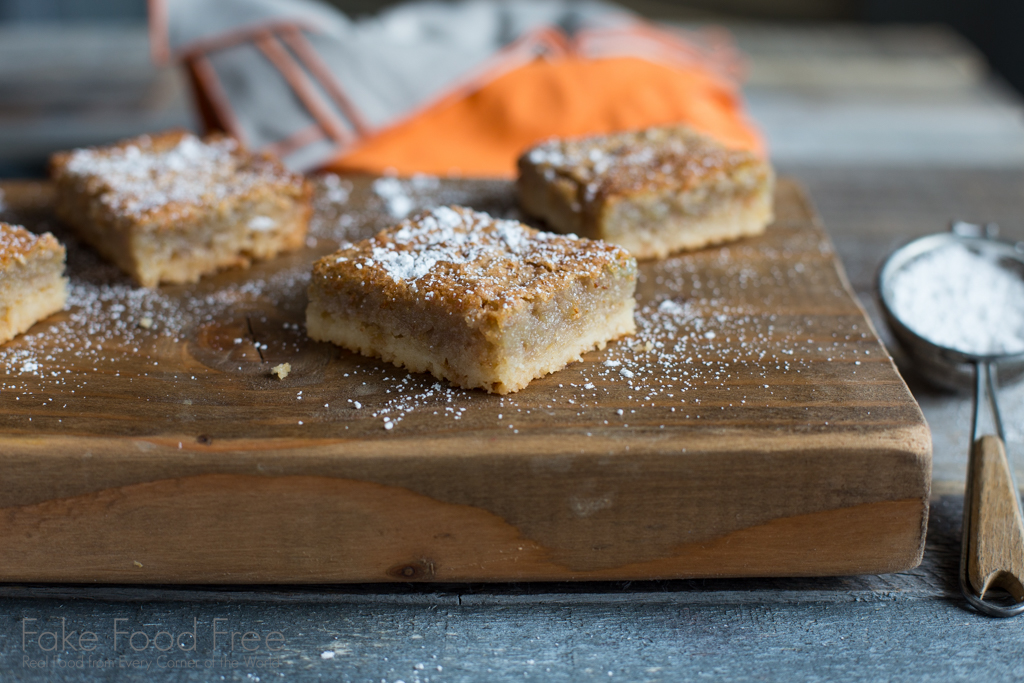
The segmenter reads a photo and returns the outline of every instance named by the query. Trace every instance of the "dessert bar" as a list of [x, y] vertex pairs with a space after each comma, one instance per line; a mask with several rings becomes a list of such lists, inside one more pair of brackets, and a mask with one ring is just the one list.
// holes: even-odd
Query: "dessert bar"
[[268, 156], [248, 154], [233, 138], [215, 135], [202, 140], [188, 133], [175, 131], [143, 136], [103, 148], [83, 149], [55, 155], [50, 166], [56, 184], [58, 217], [74, 228], [80, 237], [142, 285], [150, 288], [162, 283], [188, 283], [227, 267], [247, 267], [253, 260], [266, 259], [303, 245], [310, 217], [312, 188], [303, 177], [288, 172], [278, 161]]
[[610, 241], [626, 248], [637, 258], [661, 258], [678, 251], [694, 249], [762, 232], [772, 219], [773, 171], [767, 163], [750, 152], [727, 149], [710, 138], [682, 125], [571, 140], [551, 140], [531, 149], [519, 158], [518, 200], [525, 211], [545, 221], [555, 231]]
[[365, 355], [380, 357], [415, 372], [427, 372], [465, 388], [480, 388], [503, 395], [524, 388], [531, 380], [560, 369], [585, 353], [635, 329], [633, 318], [636, 262], [625, 250], [604, 242], [540, 232], [515, 221], [502, 220], [460, 206], [438, 207], [315, 262], [307, 312], [307, 333], [315, 340], [329, 341]]
[[0, 222], [0, 343], [4, 343], [28, 329], [37, 322], [64, 308], [68, 294], [68, 281], [64, 276], [65, 249], [49, 232], [38, 236], [21, 227]]

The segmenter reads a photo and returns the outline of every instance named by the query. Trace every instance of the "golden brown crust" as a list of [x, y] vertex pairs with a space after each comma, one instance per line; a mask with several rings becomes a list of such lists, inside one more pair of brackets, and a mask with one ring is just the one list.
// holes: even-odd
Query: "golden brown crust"
[[426, 371], [465, 388], [479, 387], [500, 394], [519, 390], [535, 378], [559, 369], [588, 351], [635, 329], [633, 318], [636, 262], [625, 250], [606, 243], [540, 232], [515, 221], [499, 220], [460, 206], [438, 207], [322, 259], [314, 264], [307, 311], [307, 331], [313, 339], [333, 342], [351, 350], [384, 359], [417, 372]]
[[289, 173], [275, 158], [247, 153], [234, 139], [216, 134], [201, 140], [185, 131], [170, 131], [126, 140], [107, 147], [83, 149], [53, 155], [50, 168], [57, 187], [57, 216], [76, 229], [82, 238], [145, 286], [196, 281], [201, 276], [229, 266], [247, 266], [254, 259], [263, 259], [302, 246], [311, 214], [312, 184], [300, 175]]
[[688, 127], [679, 125], [577, 139], [550, 140], [529, 150], [519, 158], [520, 169], [525, 165], [533, 166], [550, 178], [549, 170], [555, 175], [571, 180], [579, 193], [577, 198], [583, 206], [598, 204], [610, 196], [668, 189], [681, 192], [746, 167], [763, 165], [763, 161], [749, 151], [728, 149], [711, 138]]
[[80, 190], [97, 200], [114, 215], [155, 224], [164, 224], [221, 206], [227, 201], [273, 193], [308, 202], [312, 195], [312, 186], [302, 176], [290, 173], [273, 157], [248, 153], [234, 138], [216, 134], [200, 139], [185, 131], [173, 130], [124, 140], [106, 147], [96, 147], [58, 153], [51, 158], [51, 174], [59, 188], [74, 182]]
[[26, 260], [48, 253], [59, 254], [62, 260], [65, 256], [65, 249], [50, 232], [39, 235], [34, 234], [22, 227], [0, 222], [0, 268], [5, 268], [13, 262], [24, 264]]
[[[627, 247], [639, 258], [657, 256], [762, 231], [771, 216], [770, 199], [773, 177], [770, 165], [748, 151], [727, 149], [712, 139], [685, 126], [672, 126], [572, 140], [552, 140], [535, 147], [520, 156], [518, 188], [521, 205], [526, 211], [544, 219], [553, 229], [608, 240]], [[719, 239], [712, 226], [718, 224], [727, 226]], [[636, 238], [630, 235], [632, 227], [641, 234]]]
[[363, 291], [377, 292], [382, 300], [418, 300], [443, 315], [456, 315], [481, 322], [485, 319], [498, 323], [516, 309], [547, 300], [578, 280], [597, 280], [608, 272], [635, 277], [636, 262], [625, 250], [608, 243], [540, 232], [515, 221], [500, 220], [461, 206], [437, 207], [315, 262], [312, 277], [323, 287], [340, 292], [346, 290], [356, 297]]
[[68, 297], [68, 280], [63, 275], [66, 250], [51, 234], [35, 235], [21, 227], [0, 222], [0, 345], [27, 330], [35, 323], [62, 309]]

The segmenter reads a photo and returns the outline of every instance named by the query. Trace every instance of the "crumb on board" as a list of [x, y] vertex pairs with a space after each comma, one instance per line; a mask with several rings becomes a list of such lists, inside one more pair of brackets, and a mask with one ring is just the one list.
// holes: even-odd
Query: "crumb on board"
[[154, 322], [151, 317], [144, 317], [140, 319], [139, 324], [142, 328], [147, 329], [152, 329]]
[[289, 374], [291, 370], [291, 366], [290, 363], [283, 363], [279, 364], [272, 368], [271, 374], [275, 375], [282, 380], [286, 378]]

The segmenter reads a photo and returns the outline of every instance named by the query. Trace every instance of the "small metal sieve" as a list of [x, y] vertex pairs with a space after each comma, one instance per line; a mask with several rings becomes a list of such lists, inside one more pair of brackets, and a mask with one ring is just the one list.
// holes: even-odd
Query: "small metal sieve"
[[[960, 587], [967, 601], [978, 610], [991, 616], [1010, 617], [1024, 612], [1024, 522], [1018, 488], [1005, 453], [1005, 436], [996, 396], [997, 378], [1004, 383], [1018, 379], [1024, 371], [1024, 351], [1007, 354], [981, 355], [939, 345], [913, 331], [894, 311], [894, 284], [898, 284], [897, 274], [921, 257], [955, 243], [1024, 280], [1024, 246], [996, 239], [998, 229], [995, 225], [981, 226], [957, 222], [949, 233], [929, 235], [910, 242], [890, 255], [879, 272], [878, 289], [885, 317], [896, 337], [924, 376], [940, 386], [953, 389], [974, 388], [974, 414], [972, 424], [972, 447], [970, 452], [964, 502]], [[991, 587], [1006, 590], [1012, 600], [997, 601], [984, 597]], [[983, 434], [983, 419], [990, 412], [997, 434]]]

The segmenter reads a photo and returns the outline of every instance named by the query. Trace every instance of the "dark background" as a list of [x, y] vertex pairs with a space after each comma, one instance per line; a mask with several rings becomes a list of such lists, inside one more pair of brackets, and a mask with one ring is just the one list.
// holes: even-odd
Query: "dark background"
[[[675, 2], [668, 0], [624, 0], [620, 3], [652, 18], [688, 20], [848, 21], [874, 23], [943, 23], [952, 27], [974, 43], [989, 61], [992, 67], [1020, 92], [1024, 92], [1024, 41], [1020, 38], [1024, 23], [1024, 3], [1019, 0], [688, 0]], [[146, 21], [146, 0], [0, 0], [0, 21]], [[366, 15], [399, 3], [394, 0], [331, 0], [331, 4], [354, 16]]]

